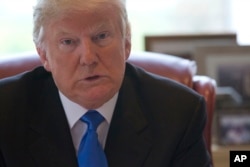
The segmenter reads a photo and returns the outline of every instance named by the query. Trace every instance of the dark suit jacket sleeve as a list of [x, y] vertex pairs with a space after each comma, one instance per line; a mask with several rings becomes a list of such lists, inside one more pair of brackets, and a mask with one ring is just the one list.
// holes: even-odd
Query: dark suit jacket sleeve
[[143, 81], [148, 85], [144, 87], [145, 84], [141, 83], [141, 88], [144, 88], [142, 98], [146, 110], [151, 113], [149, 119], [151, 123], [153, 133], [155, 137], [154, 142], [157, 143], [154, 148], [155, 149], [155, 154], [169, 159], [164, 162], [172, 167], [206, 167], [210, 166], [210, 160], [209, 155], [206, 149], [203, 134], [206, 121], [206, 115], [205, 102], [204, 98], [191, 90], [183, 86], [161, 78], [157, 78], [160, 80], [156, 82], [148, 80]]
[[4, 161], [2, 153], [0, 151], [0, 167], [5, 167], [6, 165], [5, 166]]
[[191, 116], [186, 128], [182, 139], [176, 151], [175, 156], [173, 163], [173, 167], [178, 167], [182, 166], [189, 167], [195, 166], [193, 167], [206, 167], [210, 166], [210, 161], [208, 153], [205, 147], [205, 143], [202, 135], [206, 120], [205, 107], [205, 103], [203, 99], [204, 98], [201, 98], [199, 104], [198, 102], [197, 108], [193, 115]]
[[168, 157], [170, 162], [165, 161], [170, 167], [206, 167], [210, 166], [210, 160], [209, 155], [206, 149], [203, 134], [206, 121], [206, 115], [205, 102], [204, 98], [192, 90], [184, 86], [167, 79], [152, 75], [153, 79], [144, 76], [144, 81], [140, 83], [140, 87], [143, 91], [142, 97], [145, 108], [151, 113], [149, 119], [152, 124], [153, 130], [156, 137], [155, 142], [160, 144], [155, 144], [155, 154]]

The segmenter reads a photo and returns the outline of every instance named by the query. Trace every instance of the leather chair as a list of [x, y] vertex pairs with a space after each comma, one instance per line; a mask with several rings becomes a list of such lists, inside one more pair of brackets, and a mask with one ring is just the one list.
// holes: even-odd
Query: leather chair
[[[207, 148], [212, 158], [211, 145], [211, 131], [215, 101], [215, 92], [216, 84], [215, 80], [206, 76], [200, 76], [196, 75], [196, 65], [195, 61], [193, 61], [170, 55], [150, 52], [132, 52], [128, 60], [128, 61], [145, 69], [153, 73], [167, 77], [177, 81], [195, 90], [200, 94], [204, 96], [207, 104], [207, 123], [204, 132], [204, 136], [206, 143]], [[13, 56], [8, 56], [0, 57], [0, 79], [6, 77], [14, 75], [25, 71], [30, 70], [35, 67], [41, 65], [39, 58], [36, 53], [26, 53]]]

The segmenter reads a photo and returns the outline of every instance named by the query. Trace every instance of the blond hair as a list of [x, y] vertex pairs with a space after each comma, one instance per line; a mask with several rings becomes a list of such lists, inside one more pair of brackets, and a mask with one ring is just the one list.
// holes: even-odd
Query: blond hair
[[131, 36], [130, 27], [129, 23], [126, 9], [125, 0], [38, 0], [37, 4], [34, 8], [33, 19], [34, 24], [33, 31], [33, 39], [36, 45], [40, 45], [42, 43], [43, 37], [43, 30], [44, 26], [48, 24], [49, 21], [53, 20], [54, 17], [59, 16], [65, 12], [73, 11], [77, 10], [78, 11], [86, 11], [95, 9], [98, 6], [102, 6], [106, 8], [110, 8], [110, 10], [115, 10], [117, 13], [119, 18], [121, 31], [125, 38], [130, 41]]

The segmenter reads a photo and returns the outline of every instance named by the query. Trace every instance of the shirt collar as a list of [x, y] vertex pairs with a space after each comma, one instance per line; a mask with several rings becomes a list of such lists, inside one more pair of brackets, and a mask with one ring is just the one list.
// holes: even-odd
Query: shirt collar
[[[69, 125], [70, 129], [72, 129], [72, 128], [75, 124], [75, 123], [89, 110], [85, 108], [67, 98], [63, 93], [59, 91], [59, 95], [65, 112]], [[109, 124], [110, 124], [115, 107], [118, 96], [118, 93], [116, 93], [109, 101], [105, 103], [100, 107], [94, 110], [98, 111], [105, 119], [108, 123]]]

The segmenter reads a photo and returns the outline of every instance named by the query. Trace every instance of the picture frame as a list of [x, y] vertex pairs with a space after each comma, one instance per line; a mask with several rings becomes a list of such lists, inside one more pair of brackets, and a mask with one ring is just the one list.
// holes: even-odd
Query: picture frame
[[[234, 100], [237, 98], [240, 103], [245, 103], [244, 105], [250, 106], [250, 46], [217, 46], [213, 47], [200, 47], [195, 49], [194, 55], [194, 59], [197, 64], [197, 75], [206, 75], [210, 77], [215, 79], [218, 87], [230, 87], [231, 91], [229, 92]], [[239, 98], [236, 96], [240, 96]], [[232, 102], [228, 102], [232, 104]]]
[[250, 144], [250, 116], [248, 112], [244, 110], [234, 110], [230, 109], [232, 110], [223, 111], [219, 111], [219, 115], [217, 120], [218, 138], [218, 144], [223, 145], [239, 145]]
[[206, 75], [210, 77], [215, 79], [217, 83], [216, 96], [216, 104], [215, 108], [216, 122], [215, 128], [217, 132], [218, 144], [225, 145], [239, 145], [250, 144], [250, 46], [221, 46], [199, 47], [195, 49], [194, 55], [194, 59], [197, 65], [197, 75]]
[[193, 59], [193, 54], [194, 50], [198, 47], [211, 46], [222, 46], [233, 45], [237, 45], [237, 37], [235, 33], [226, 33], [224, 34], [194, 34], [172, 35], [149, 35], [145, 36], [145, 50], [148, 51], [157, 52], [174, 55], [177, 56], [189, 59]]
[[239, 64], [241, 65], [246, 63], [246, 64], [250, 63], [250, 46], [237, 46], [231, 45], [233, 46], [228, 45], [230, 46], [217, 46], [199, 47], [195, 49], [194, 54], [194, 59], [196, 62], [198, 67], [197, 72], [197, 74], [206, 75], [207, 75], [216, 79], [217, 78], [216, 73], [214, 70], [216, 69], [218, 65], [222, 64], [226, 65], [235, 64]]

